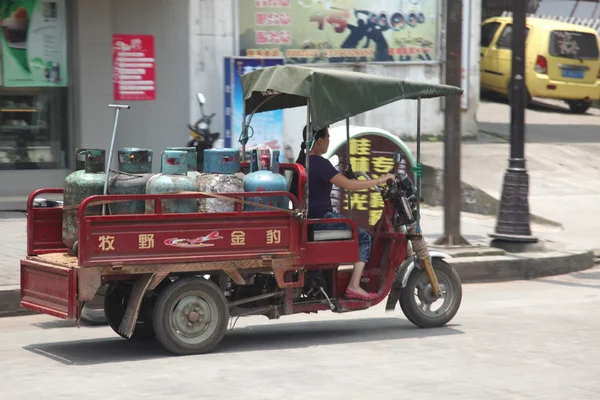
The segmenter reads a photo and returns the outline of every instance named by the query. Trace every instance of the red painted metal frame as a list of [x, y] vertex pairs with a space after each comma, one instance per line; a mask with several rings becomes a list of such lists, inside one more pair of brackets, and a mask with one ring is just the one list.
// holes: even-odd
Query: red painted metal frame
[[20, 304], [24, 308], [54, 316], [63, 319], [74, 319], [78, 318], [77, 282], [77, 270], [73, 268], [60, 266], [42, 262], [37, 260], [26, 260], [21, 260], [21, 271], [20, 275], [21, 285], [20, 290], [21, 300]]
[[[199, 193], [186, 194], [120, 195], [103, 195], [87, 197], [80, 205], [78, 210], [79, 228], [79, 265], [83, 267], [117, 264], [123, 265], [150, 264], [159, 264], [183, 262], [221, 261], [225, 252], [228, 260], [258, 258], [265, 253], [274, 257], [293, 256], [298, 254], [298, 244], [303, 241], [298, 237], [301, 221], [284, 211], [269, 210], [265, 211], [236, 211], [228, 213], [190, 213], [162, 214], [161, 200], [200, 198], [211, 198]], [[143, 252], [128, 239], [123, 256], [93, 252], [97, 245], [98, 237], [102, 235], [136, 235], [150, 233], [161, 235], [167, 234], [171, 237], [191, 237], [216, 231], [273, 229], [278, 227], [287, 230], [288, 247], [275, 247], [271, 250], [258, 246], [243, 246], [243, 250], [238, 251], [232, 246], [213, 246], [221, 252], [201, 251], [188, 251], [187, 255], [183, 255], [175, 249], [161, 253], [157, 250]], [[85, 215], [85, 210], [91, 202], [117, 200], [123, 199], [155, 201], [154, 214], [133, 214], [106, 216]], [[223, 196], [234, 198], [255, 197], [288, 197], [296, 207], [298, 202], [290, 192], [241, 192], [239, 193], [224, 193]], [[235, 224], [230, 224], [229, 220], [235, 220]]]
[[[358, 228], [350, 219], [319, 219], [299, 220], [286, 211], [267, 210], [263, 211], [243, 211], [239, 203], [232, 213], [206, 213], [162, 214], [161, 200], [211, 197], [198, 193], [186, 194], [134, 195], [112, 195], [87, 197], [78, 208], [79, 230], [79, 267], [176, 263], [212, 261], [222, 261], [226, 253], [226, 260], [257, 258], [266, 253], [274, 257], [298, 256], [298, 265], [307, 269], [331, 270], [333, 280], [332, 297], [339, 300], [340, 312], [364, 309], [374, 306], [383, 300], [391, 289], [397, 268], [406, 257], [407, 243], [405, 235], [394, 230], [391, 220], [394, 214], [394, 206], [387, 200], [381, 216], [374, 229], [371, 257], [363, 275], [370, 278], [368, 285], [370, 291], [377, 291], [378, 297], [370, 302], [342, 299], [351, 271], [337, 271], [341, 263], [352, 263], [358, 260]], [[128, 250], [110, 255], [93, 253], [99, 235], [137, 235], [146, 233], [191, 236], [215, 230], [227, 231], [232, 229], [263, 233], [265, 229], [281, 229], [281, 244], [268, 249], [260, 245], [246, 246], [241, 250], [214, 246], [214, 251], [201, 250], [185, 255], [178, 255], [177, 251], [155, 250], [149, 249], [146, 254], [138, 248], [138, 242], [128, 244]], [[21, 260], [21, 306], [62, 318], [71, 319], [77, 317], [77, 267], [71, 268], [29, 259]], [[28, 203], [28, 252], [29, 256], [52, 252], [64, 252], [66, 248], [62, 243], [62, 207], [50, 208], [33, 208], [33, 200], [41, 193], [62, 193], [62, 189], [41, 189], [31, 194]], [[91, 202], [125, 199], [155, 201], [154, 214], [134, 214], [105, 216], [85, 215], [85, 211]], [[348, 224], [352, 232], [352, 239], [316, 242], [308, 240], [309, 226], [316, 223], [327, 223], [342, 222]], [[233, 198], [260, 197], [287, 197], [296, 209], [303, 202], [288, 192], [242, 192], [221, 194]], [[327, 304], [291, 304], [292, 289], [287, 288], [286, 313], [313, 312], [330, 309]], [[306, 181], [305, 171], [299, 164], [282, 164], [282, 169], [294, 169], [299, 175], [299, 187], [303, 187]]]
[[62, 240], [62, 231], [63, 207], [41, 207], [35, 208], [33, 205], [35, 199], [42, 194], [62, 194], [64, 189], [58, 188], [51, 189], [40, 189], [31, 193], [27, 201], [27, 254], [31, 256], [49, 253], [63, 252], [67, 249]]

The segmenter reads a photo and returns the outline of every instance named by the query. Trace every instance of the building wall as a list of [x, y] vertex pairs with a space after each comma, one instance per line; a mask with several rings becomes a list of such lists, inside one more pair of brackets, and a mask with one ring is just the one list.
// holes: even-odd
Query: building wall
[[112, 68], [112, 34], [149, 34], [155, 36], [157, 101], [134, 101], [121, 103], [131, 105], [131, 109], [122, 111], [119, 120], [115, 149], [126, 147], [141, 147], [153, 149], [155, 157], [153, 167], [154, 171], [160, 170], [160, 154], [165, 147], [185, 145], [189, 135], [186, 125], [190, 121], [189, 100], [190, 53], [189, 16], [189, 0], [77, 0], [76, 34], [79, 38], [75, 49], [79, 70], [76, 82], [78, 102], [78, 120], [75, 125], [79, 139], [77, 146], [109, 149], [114, 121], [114, 111], [108, 108], [108, 104], [113, 103]]
[[[191, 89], [190, 94], [192, 115], [197, 115], [197, 103], [193, 97], [196, 91], [203, 91], [207, 99], [207, 112], [216, 110], [217, 116], [214, 121], [213, 130], [224, 131], [223, 109], [224, 99], [222, 57], [234, 55], [237, 49], [235, 12], [235, 0], [190, 0], [190, 18], [192, 22], [191, 55]], [[352, 124], [372, 126], [387, 130], [403, 138], [414, 138], [416, 134], [416, 101], [403, 101], [382, 107], [351, 119]], [[478, 131], [476, 116], [479, 100], [479, 45], [481, 10], [481, 0], [471, 0], [470, 29], [471, 46], [469, 50], [469, 109], [463, 111], [462, 122], [462, 136], [476, 136]], [[359, 71], [430, 83], [443, 83], [442, 64], [423, 64], [401, 65], [372, 64], [358, 67]], [[422, 133], [432, 135], [442, 135], [444, 128], [443, 103], [438, 99], [423, 100]], [[301, 131], [306, 119], [305, 108], [299, 108], [284, 111], [284, 141], [294, 149], [298, 149], [301, 139]], [[234, 126], [233, 138], [234, 144], [239, 136], [239, 128]], [[352, 66], [334, 66], [341, 69], [356, 69]], [[445, 20], [440, 9], [441, 28]], [[443, 45], [439, 52], [444, 53]]]

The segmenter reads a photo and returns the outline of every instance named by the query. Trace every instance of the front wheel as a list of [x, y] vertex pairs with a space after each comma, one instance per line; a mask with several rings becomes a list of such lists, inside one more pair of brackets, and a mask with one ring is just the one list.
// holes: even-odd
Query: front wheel
[[229, 317], [229, 310], [227, 301], [221, 289], [211, 281], [198, 277], [178, 279], [159, 295], [155, 308], [153, 321], [156, 334], [159, 341], [167, 350], [177, 355], [183, 355], [207, 353], [213, 350], [220, 342], [225, 334]]
[[[401, 295], [399, 301], [402, 310], [409, 321], [421, 328], [432, 328], [444, 326], [454, 317], [460, 306], [462, 298], [462, 286], [460, 278], [457, 272], [446, 262], [438, 258], [433, 258], [431, 261], [440, 286], [440, 297], [436, 299], [433, 295], [431, 285], [424, 269], [414, 269], [408, 279], [406, 287], [402, 289]], [[439, 307], [433, 307], [439, 305]]]

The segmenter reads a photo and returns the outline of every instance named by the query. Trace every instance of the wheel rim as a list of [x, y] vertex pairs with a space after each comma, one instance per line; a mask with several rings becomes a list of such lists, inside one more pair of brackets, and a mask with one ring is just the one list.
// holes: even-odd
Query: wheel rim
[[[437, 277], [440, 288], [440, 297], [436, 298], [433, 294], [433, 289], [425, 272], [423, 271], [416, 280], [413, 295], [416, 307], [419, 313], [429, 318], [437, 318], [442, 316], [451, 309], [455, 297], [454, 288], [447, 275], [443, 271], [436, 270], [435, 273]], [[434, 305], [440, 305], [435, 309]]]
[[197, 344], [206, 340], [216, 331], [219, 321], [218, 307], [212, 299], [200, 291], [192, 291], [184, 294], [178, 297], [171, 307], [169, 315], [169, 325], [174, 336], [179, 340], [187, 344]]

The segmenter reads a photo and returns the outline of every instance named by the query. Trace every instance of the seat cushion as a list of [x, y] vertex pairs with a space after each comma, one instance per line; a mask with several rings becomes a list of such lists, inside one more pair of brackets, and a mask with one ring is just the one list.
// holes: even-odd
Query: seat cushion
[[319, 241], [340, 240], [347, 240], [352, 239], [352, 230], [314, 230], [314, 241]]

